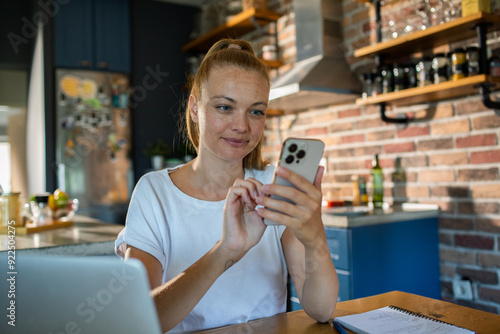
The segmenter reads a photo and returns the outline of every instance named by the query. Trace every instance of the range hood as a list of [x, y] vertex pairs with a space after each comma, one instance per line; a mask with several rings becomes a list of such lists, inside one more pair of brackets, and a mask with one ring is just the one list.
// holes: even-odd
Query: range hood
[[314, 107], [353, 102], [361, 93], [361, 84], [355, 74], [351, 72], [349, 65], [346, 61], [342, 47], [342, 17], [341, 0], [293, 0], [293, 6], [295, 14], [297, 62], [293, 68], [273, 81], [271, 87], [269, 108], [282, 109], [286, 112], [296, 111]]

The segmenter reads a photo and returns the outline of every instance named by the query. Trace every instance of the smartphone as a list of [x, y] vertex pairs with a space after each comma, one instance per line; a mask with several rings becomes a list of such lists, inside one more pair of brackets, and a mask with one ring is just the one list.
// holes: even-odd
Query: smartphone
[[[283, 143], [277, 166], [283, 166], [296, 173], [302, 176], [310, 182], [313, 183], [324, 151], [324, 143], [321, 141], [316, 139], [288, 138]], [[276, 175], [275, 172], [272, 183], [285, 186], [296, 188], [295, 186], [286, 180]], [[282, 197], [271, 194], [271, 198], [282, 200], [295, 204], [294, 202]], [[277, 223], [264, 218], [264, 223], [267, 225], [277, 225]]]

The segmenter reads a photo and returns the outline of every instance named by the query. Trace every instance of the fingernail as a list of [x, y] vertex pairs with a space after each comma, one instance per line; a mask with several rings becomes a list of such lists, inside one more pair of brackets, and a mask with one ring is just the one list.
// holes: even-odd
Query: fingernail
[[265, 193], [267, 193], [269, 189], [269, 185], [263, 185], [262, 187], [262, 191]]
[[255, 201], [256, 203], [261, 204], [263, 200], [262, 201], [262, 197], [257, 197]]

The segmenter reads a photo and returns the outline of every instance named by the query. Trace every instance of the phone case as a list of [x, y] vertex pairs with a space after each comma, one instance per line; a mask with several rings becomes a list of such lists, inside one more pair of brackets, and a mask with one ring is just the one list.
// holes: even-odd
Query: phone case
[[[324, 149], [324, 144], [322, 141], [315, 139], [289, 138], [284, 141], [277, 166], [283, 166], [307, 179], [307, 180], [313, 184], [317, 171]], [[275, 174], [272, 183], [296, 188], [293, 184]], [[271, 198], [282, 200], [295, 204], [291, 201], [285, 198], [279, 196], [271, 195]], [[276, 225], [278, 224], [265, 218], [264, 223], [267, 225]]]

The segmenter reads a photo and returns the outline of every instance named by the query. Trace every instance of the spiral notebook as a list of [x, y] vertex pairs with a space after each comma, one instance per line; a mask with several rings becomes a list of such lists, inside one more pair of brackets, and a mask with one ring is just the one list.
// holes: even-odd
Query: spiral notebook
[[392, 334], [409, 333], [458, 334], [474, 334], [474, 332], [424, 315], [391, 305], [386, 307], [381, 308], [363, 313], [337, 317], [334, 320], [346, 328], [358, 334]]

